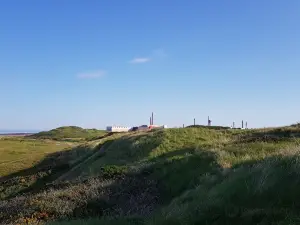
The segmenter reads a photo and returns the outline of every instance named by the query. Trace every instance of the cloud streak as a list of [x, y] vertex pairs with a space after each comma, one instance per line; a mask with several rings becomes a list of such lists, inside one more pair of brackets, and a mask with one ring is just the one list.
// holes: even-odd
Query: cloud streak
[[130, 63], [134, 64], [138, 64], [145, 63], [150, 61], [150, 58], [145, 58], [147, 57], [143, 58], [135, 58], [130, 61]]
[[152, 50], [152, 51], [149, 57], [137, 57], [133, 59], [130, 61], [129, 62], [129, 63], [134, 64], [140, 64], [150, 62], [148, 61], [152, 60], [150, 61], [155, 60], [153, 61], [166, 58], [168, 56], [165, 50], [161, 48], [156, 49]]
[[77, 78], [82, 79], [95, 79], [103, 77], [106, 73], [105, 71], [101, 70], [96, 70], [98, 71], [93, 71], [81, 73], [80, 72], [77, 76]]

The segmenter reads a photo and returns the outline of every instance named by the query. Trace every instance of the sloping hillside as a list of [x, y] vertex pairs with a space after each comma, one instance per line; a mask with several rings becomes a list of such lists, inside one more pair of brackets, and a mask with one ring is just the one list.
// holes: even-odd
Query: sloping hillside
[[84, 129], [80, 127], [74, 126], [68, 126], [64, 127], [60, 127], [49, 131], [40, 132], [36, 134], [29, 136], [29, 138], [44, 139], [60, 140], [71, 139], [91, 139], [105, 135], [107, 132], [102, 130], [92, 129]]
[[[8, 222], [13, 221], [22, 222], [19, 217], [21, 211], [23, 219], [30, 218], [35, 221], [63, 220], [74, 219], [76, 221], [54, 222], [53, 224], [173, 224], [212, 224], [216, 225], [231, 224], [275, 224], [279, 225], [298, 224], [300, 216], [297, 199], [300, 195], [299, 156], [299, 128], [284, 128], [260, 130], [214, 130], [202, 128], [192, 128], [159, 130], [145, 133], [121, 134], [89, 143], [96, 149], [86, 158], [79, 161], [60, 179], [36, 193], [29, 193], [25, 196], [19, 196], [0, 202], [0, 220]], [[102, 147], [104, 152], [98, 153]]]

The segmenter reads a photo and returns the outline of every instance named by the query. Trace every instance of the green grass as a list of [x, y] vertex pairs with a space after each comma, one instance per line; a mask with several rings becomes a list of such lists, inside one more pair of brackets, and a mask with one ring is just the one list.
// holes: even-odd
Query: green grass
[[207, 181], [203, 180], [199, 186], [194, 189], [190, 190], [183, 195], [177, 198], [168, 206], [164, 208], [161, 212], [150, 224], [162, 224], [174, 221], [178, 224], [274, 224], [285, 222], [287, 217], [300, 218], [297, 211], [299, 204], [297, 200], [300, 194], [299, 189], [300, 182], [299, 173], [299, 156], [294, 157], [278, 156], [274, 156], [261, 161], [255, 161], [251, 166], [242, 165], [234, 171], [230, 171], [225, 177], [221, 177], [213, 181], [209, 180]]
[[0, 141], [0, 177], [9, 175], [9, 174], [33, 167], [34, 165], [38, 163], [42, 160], [48, 155], [62, 150], [67, 148], [71, 148], [75, 144], [67, 142], [49, 141], [37, 140], [33, 140], [21, 138], [2, 138]]
[[[0, 204], [0, 210], [7, 213], [0, 215], [0, 221], [17, 221], [21, 209], [22, 217], [30, 217], [35, 212], [44, 212], [51, 216], [54, 225], [101, 224], [210, 224], [218, 225], [228, 224], [272, 224], [276, 225], [299, 224], [300, 218], [298, 198], [300, 197], [300, 161], [299, 154], [300, 150], [299, 139], [300, 129], [295, 126], [289, 127], [255, 130], [246, 130], [208, 129], [204, 127], [159, 130], [155, 131], [113, 135], [86, 143], [82, 148], [90, 150], [84, 152], [77, 160], [72, 157], [64, 159], [71, 166], [53, 186], [41, 189], [37, 192], [31, 192], [25, 197], [20, 196], [8, 198]], [[105, 148], [105, 153], [99, 150]]]
[[[169, 129], [165, 131], [157, 131], [146, 133], [138, 133], [131, 135], [125, 135], [113, 142], [106, 150], [105, 156], [88, 165], [82, 172], [91, 175], [96, 175], [100, 168], [104, 165], [125, 165], [131, 167], [138, 167], [143, 164], [152, 163], [153, 161], [160, 160], [160, 156], [164, 156], [163, 159], [169, 153], [173, 153], [179, 157], [183, 151], [212, 147], [218, 147], [224, 145], [228, 140], [226, 133], [221, 133], [211, 130], [192, 128], [188, 128], [186, 129]], [[172, 155], [167, 158], [173, 157]]]
[[66, 127], [61, 127], [48, 131], [44, 131], [30, 136], [30, 138], [41, 139], [63, 140], [68, 141], [80, 141], [85, 139], [86, 140], [92, 140], [96, 138], [104, 136], [107, 132], [103, 130], [91, 129], [84, 129], [80, 127], [74, 126], [64, 126]]
[[[86, 155], [88, 156], [83, 160], [79, 160], [72, 168], [69, 172], [60, 177], [57, 181], [70, 180], [80, 177], [81, 178], [85, 176], [90, 177], [91, 177], [95, 174], [90, 174], [90, 167], [88, 167], [94, 163], [92, 162], [100, 162], [97, 160], [102, 159], [103, 155], [107, 154], [109, 146], [116, 141], [123, 138], [124, 134], [122, 133], [115, 133], [117, 134], [112, 134], [106, 137], [105, 137], [91, 141], [86, 145], [95, 150], [94, 154], [90, 155]], [[106, 151], [101, 151], [101, 150], [105, 150]]]
[[17, 138], [13, 137], [2, 137], [0, 141], [0, 200], [13, 197], [20, 194], [35, 192], [45, 187], [45, 185], [52, 182], [61, 176], [93, 154], [97, 150], [97, 146], [91, 142], [87, 144], [83, 142], [72, 142], [37, 139], [32, 139], [21, 137]]

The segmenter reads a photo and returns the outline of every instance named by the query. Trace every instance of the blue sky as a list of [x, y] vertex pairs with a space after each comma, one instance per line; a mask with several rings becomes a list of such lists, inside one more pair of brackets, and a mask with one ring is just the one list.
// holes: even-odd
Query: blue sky
[[156, 0], [146, 1], [88, 0], [53, 0], [49, 1], [31, 0], [3, 0], [0, 6], [0, 92], [1, 98], [0, 129], [47, 129], [67, 125], [75, 125], [90, 128], [104, 128], [108, 125], [132, 125], [147, 124], [152, 111], [154, 111], [156, 124], [166, 124], [171, 127], [192, 124], [194, 116], [198, 124], [205, 124], [209, 114], [213, 125], [229, 125], [234, 121], [239, 124], [243, 118], [251, 127], [278, 126], [300, 121], [300, 107], [297, 101], [299, 97], [300, 65], [300, 0], [254, 0], [250, 1], [238, 0], [220, 0], [210, 1], [188, 0]]

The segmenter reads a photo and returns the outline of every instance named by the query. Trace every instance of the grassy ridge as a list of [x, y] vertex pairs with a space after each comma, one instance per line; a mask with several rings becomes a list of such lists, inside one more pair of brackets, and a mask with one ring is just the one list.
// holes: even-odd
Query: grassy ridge
[[[299, 138], [300, 130], [296, 127], [281, 128], [260, 130], [218, 130], [202, 128], [169, 129], [144, 133], [121, 134], [90, 142], [89, 147], [95, 150], [84, 160], [79, 160], [73, 170], [68, 170], [67, 175], [63, 180], [36, 193], [30, 193], [25, 197], [21, 196], [10, 198], [0, 203], [0, 211], [5, 213], [0, 216], [0, 221], [19, 221], [18, 213], [21, 207], [23, 217], [30, 217], [35, 213], [45, 213], [47, 218], [39, 216], [33, 216], [36, 221], [78, 219], [74, 221], [56, 222], [52, 224], [212, 224], [297, 224], [299, 216], [297, 199], [300, 194], [299, 161]], [[99, 149], [104, 146], [106, 151], [102, 154], [98, 154]], [[96, 219], [99, 215], [102, 219]], [[86, 219], [91, 217], [95, 219]]]
[[100, 137], [106, 134], [107, 132], [102, 130], [92, 129], [84, 129], [80, 127], [74, 126], [68, 126], [64, 127], [60, 127], [49, 131], [40, 132], [36, 134], [30, 136], [30, 138], [41, 139], [62, 140], [73, 140], [73, 141], [77, 139], [80, 140], [84, 139], [91, 140], [94, 138]]
[[[210, 131], [206, 129], [190, 128], [186, 129], [175, 129], [148, 134], [146, 140], [144, 135], [138, 135], [134, 137], [125, 137], [109, 147], [109, 152], [103, 157], [89, 166], [92, 175], [99, 170], [100, 165], [115, 165], [133, 168], [142, 167], [142, 173], [150, 179], [155, 180], [160, 189], [156, 193], [160, 199], [160, 204], [165, 206], [150, 219], [143, 220], [143, 224], [286, 224], [295, 224], [299, 217], [295, 211], [298, 207], [296, 201], [300, 184], [297, 173], [298, 163], [298, 138], [299, 130], [287, 128], [255, 131], [224, 131], [220, 132]], [[95, 220], [93, 221], [76, 221], [65, 224], [96, 224], [100, 222], [106, 224], [124, 224], [123, 220], [104, 221]], [[136, 224], [135, 220], [133, 220], [127, 224]]]
[[66, 172], [78, 162], [93, 153], [94, 148], [89, 145], [83, 144], [79, 145], [72, 142], [61, 142], [45, 140], [38, 140], [17, 138], [6, 138], [0, 140], [0, 143], [2, 147], [0, 153], [0, 169], [1, 173], [0, 180], [0, 200], [12, 197], [16, 195], [39, 190], [44, 188], [45, 184], [57, 179], [57, 177]]
[[0, 141], [0, 177], [8, 175], [14, 172], [21, 171], [19, 170], [30, 168], [41, 160], [47, 155], [55, 152], [60, 151], [65, 148], [69, 148], [75, 145], [74, 144], [67, 142], [46, 141], [40, 140], [33, 140], [21, 138], [2, 138]]

